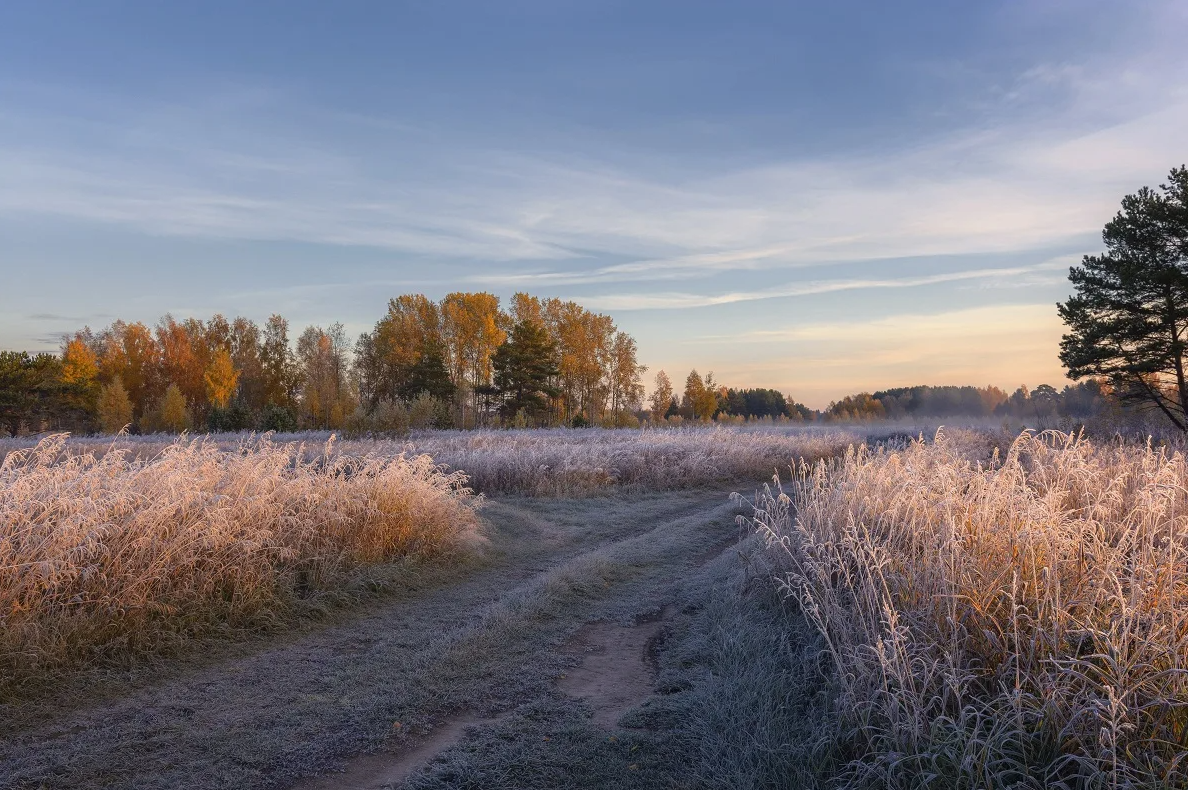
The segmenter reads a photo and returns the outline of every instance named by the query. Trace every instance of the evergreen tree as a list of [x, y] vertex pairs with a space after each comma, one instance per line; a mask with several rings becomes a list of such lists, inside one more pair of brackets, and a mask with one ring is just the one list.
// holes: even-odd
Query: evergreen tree
[[667, 409], [664, 414], [665, 418], [669, 418], [681, 416], [680, 406], [677, 399], [674, 395], [670, 401]]
[[1085, 256], [1081, 265], [1070, 270], [1069, 278], [1077, 292], [1057, 308], [1069, 331], [1061, 340], [1060, 358], [1073, 380], [1089, 376], [1105, 376], [1120, 399], [1155, 405], [1176, 427], [1188, 432], [1188, 378], [1185, 373], [1185, 352], [1188, 329], [1188, 168], [1183, 167], [1171, 171], [1169, 182], [1156, 191], [1146, 187], [1123, 198], [1121, 211], [1102, 230], [1107, 253]]
[[293, 351], [290, 346], [288, 321], [278, 314], [272, 314], [262, 330], [262, 339], [260, 351], [263, 385], [263, 400], [265, 406], [273, 405], [290, 409], [294, 403], [300, 377], [297, 368]]
[[498, 347], [492, 359], [495, 389], [502, 401], [500, 411], [505, 420], [512, 418], [522, 411], [528, 416], [540, 422], [541, 414], [547, 414], [550, 399], [560, 394], [551, 382], [558, 373], [555, 347], [544, 328], [536, 322], [523, 320], [513, 326], [508, 340]]
[[79, 422], [85, 418], [85, 399], [79, 384], [64, 381], [62, 360], [51, 354], [30, 355], [24, 352], [0, 352], [0, 423], [8, 434], [15, 435], [22, 430], [39, 431], [53, 425], [61, 427], [63, 422]]
[[424, 393], [444, 402], [449, 402], [454, 396], [456, 389], [450, 377], [443, 354], [434, 345], [425, 348], [415, 363], [408, 368], [399, 391], [401, 397], [410, 400]]

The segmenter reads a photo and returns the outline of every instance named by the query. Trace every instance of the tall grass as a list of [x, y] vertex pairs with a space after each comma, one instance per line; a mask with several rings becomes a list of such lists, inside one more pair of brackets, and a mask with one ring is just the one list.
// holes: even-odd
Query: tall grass
[[0, 466], [0, 693], [22, 679], [64, 666], [125, 659], [194, 636], [290, 618], [300, 601], [343, 586], [359, 568], [403, 557], [427, 557], [455, 551], [477, 535], [476, 498], [466, 487], [464, 474], [443, 472], [428, 456], [350, 456], [333, 452], [330, 445], [313, 455], [299, 445], [249, 439], [226, 451], [204, 440], [179, 439], [142, 458], [120, 448], [102, 453], [67, 451], [65, 435], [46, 438], [33, 447], [10, 452]]
[[801, 467], [787, 494], [776, 484], [757, 501], [753, 520], [784, 564], [779, 583], [821, 633], [837, 685], [837, 708], [846, 712], [844, 746], [853, 758], [838, 784], [847, 787], [1185, 787], [1188, 779], [1188, 468], [1181, 453], [1139, 445], [1098, 445], [1067, 433], [1023, 434], [1002, 454], [979, 460], [985, 444], [970, 446], [941, 432], [933, 443], [914, 442], [901, 451], [851, 449], [840, 462]]
[[[536, 430], [415, 431], [407, 439], [351, 439], [335, 442], [341, 452], [349, 455], [394, 456], [402, 453], [431, 455], [437, 463], [466, 472], [471, 488], [487, 493], [514, 493], [535, 496], [585, 496], [617, 489], [640, 490], [668, 490], [767, 477], [801, 457], [811, 460], [839, 455], [850, 444], [862, 441], [863, 434], [853, 430], [811, 429], [691, 427], [641, 430], [599, 428]], [[70, 439], [65, 452], [102, 454], [112, 448], [125, 450], [139, 459], [155, 455], [174, 441], [171, 436], [151, 435], [111, 438], [79, 437]], [[275, 437], [315, 447], [329, 439], [330, 433], [315, 432]], [[224, 449], [235, 449], [244, 438], [239, 434], [214, 434], [207, 439]], [[31, 445], [30, 439], [0, 439], [0, 456]]]

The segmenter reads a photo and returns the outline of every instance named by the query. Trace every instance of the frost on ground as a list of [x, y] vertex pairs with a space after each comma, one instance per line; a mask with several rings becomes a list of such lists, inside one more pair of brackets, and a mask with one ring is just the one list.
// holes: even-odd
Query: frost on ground
[[[342, 461], [298, 447], [292, 468], [336, 469], [347, 482], [368, 465], [435, 441], [438, 457], [473, 465], [490, 496], [482, 512], [489, 544], [482, 553], [449, 555], [445, 562], [404, 564], [371, 595], [264, 635], [205, 641], [169, 661], [135, 664], [127, 672], [90, 669], [31, 703], [0, 708], [0, 787], [397, 787], [416, 790], [455, 788], [812, 788], [1183, 787], [1188, 671], [1188, 467], [1177, 449], [1049, 434], [1038, 437], [952, 431], [914, 443], [903, 433], [849, 448], [849, 436], [796, 433], [557, 431], [551, 448], [545, 433], [425, 434], [406, 443], [344, 442]], [[798, 457], [827, 459], [797, 467], [786, 487], [747, 492]], [[128, 439], [129, 462], [155, 458], [151, 442]], [[216, 455], [242, 441], [219, 436]], [[61, 450], [64, 458], [84, 451], [81, 441]], [[731, 473], [744, 483], [713, 482]]]
[[[678, 721], [697, 719], [693, 710], [648, 721], [626, 717], [603, 730], [587, 700], [558, 690], [557, 679], [581, 667], [577, 656], [565, 647], [590, 622], [629, 624], [672, 603], [679, 614], [736, 571], [711, 562], [699, 568], [706, 548], [738, 533], [726, 488], [690, 492], [576, 500], [493, 500], [485, 510], [491, 542], [484, 563], [459, 576], [446, 569], [425, 572], [416, 589], [336, 616], [333, 623], [287, 637], [237, 646], [105, 681], [106, 698], [88, 702], [77, 697], [92, 687], [85, 683], [35, 707], [0, 710], [0, 786], [61, 788], [95, 786], [118, 788], [282, 788], [315, 775], [348, 777], [351, 757], [415, 749], [425, 734], [466, 716], [475, 722], [457, 744], [430, 760], [400, 786], [422, 788], [666, 787], [674, 772], [691, 772]], [[680, 672], [693, 673], [701, 660], [682, 658]], [[681, 694], [668, 694], [669, 708]]]

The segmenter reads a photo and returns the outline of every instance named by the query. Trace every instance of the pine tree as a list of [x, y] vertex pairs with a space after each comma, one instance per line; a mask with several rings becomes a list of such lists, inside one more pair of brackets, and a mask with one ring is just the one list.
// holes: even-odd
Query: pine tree
[[25, 352], [0, 351], [0, 424], [6, 433], [16, 435], [23, 430], [37, 431], [75, 416], [74, 387], [63, 382], [62, 360], [50, 353], [31, 356]]
[[[289, 322], [278, 314], [273, 314], [269, 318], [262, 331], [260, 358], [262, 368], [263, 394], [264, 404], [287, 408], [293, 405], [299, 382], [299, 378], [293, 352], [289, 343]], [[273, 413], [280, 413], [273, 409]]]
[[1188, 377], [1185, 370], [1185, 353], [1188, 348], [1188, 167], [1172, 170], [1169, 181], [1157, 191], [1145, 187], [1123, 199], [1121, 211], [1105, 226], [1102, 237], [1108, 252], [1099, 256], [1085, 255], [1081, 266], [1071, 268], [1069, 278], [1077, 293], [1056, 307], [1070, 331], [1062, 337], [1060, 357], [1070, 377], [1105, 376], [1121, 399], [1155, 405], [1176, 427], [1188, 432]]
[[403, 384], [399, 390], [400, 396], [408, 400], [412, 399], [423, 393], [442, 401], [449, 402], [455, 394], [455, 387], [450, 378], [443, 354], [434, 346], [429, 346], [422, 353], [418, 359], [407, 371]]
[[548, 411], [548, 400], [559, 393], [550, 381], [558, 374], [555, 346], [542, 326], [535, 322], [525, 320], [517, 323], [512, 328], [509, 339], [498, 348], [493, 356], [494, 386], [502, 402], [500, 412], [506, 421], [521, 413], [538, 422]]

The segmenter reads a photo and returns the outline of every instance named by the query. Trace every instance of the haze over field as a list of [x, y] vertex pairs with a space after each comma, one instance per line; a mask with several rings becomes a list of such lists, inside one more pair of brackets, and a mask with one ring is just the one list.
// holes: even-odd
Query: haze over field
[[285, 314], [298, 326], [343, 321], [352, 335], [371, 327], [392, 295], [421, 291], [433, 299], [456, 290], [555, 295], [607, 313], [639, 342], [639, 359], [653, 370], [712, 369], [720, 383], [780, 388], [813, 408], [854, 391], [914, 384], [1063, 384], [1055, 303], [1068, 297], [1068, 265], [1101, 248], [1100, 232], [1123, 194], [1159, 181], [1187, 156], [1188, 64], [1182, 41], [1188, 6], [1169, 0], [1147, 3], [831, 4], [828, 9], [769, 5], [505, 3], [363, 4], [204, 4], [184, 11], [171, 4], [11, 3], [0, 19], [0, 349], [57, 350], [62, 333], [119, 319], [152, 323], [165, 311], [184, 316]]

